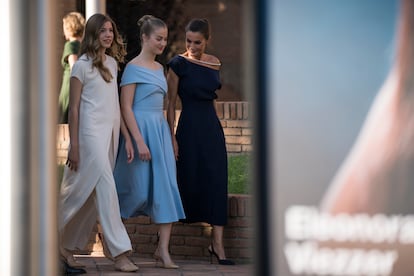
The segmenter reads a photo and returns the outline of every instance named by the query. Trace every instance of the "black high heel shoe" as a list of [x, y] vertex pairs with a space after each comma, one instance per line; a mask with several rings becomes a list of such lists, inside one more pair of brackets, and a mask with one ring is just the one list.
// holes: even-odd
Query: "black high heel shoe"
[[220, 259], [216, 252], [215, 253], [214, 248], [212, 244], [211, 245], [210, 244], [211, 248], [209, 246], [208, 251], [210, 254], [210, 261], [211, 265], [213, 263], [212, 258], [213, 254], [215, 256], [217, 260], [220, 265], [235, 265], [234, 261], [227, 259]]
[[63, 261], [62, 262], [62, 269], [63, 275], [74, 275], [85, 274], [87, 273], [85, 269], [81, 268], [77, 268], [70, 266], [67, 262]]

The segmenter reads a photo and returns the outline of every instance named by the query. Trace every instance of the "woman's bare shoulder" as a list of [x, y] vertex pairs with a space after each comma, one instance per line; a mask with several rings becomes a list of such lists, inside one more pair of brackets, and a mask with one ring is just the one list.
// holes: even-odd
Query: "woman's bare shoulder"
[[221, 63], [219, 59], [215, 56], [210, 54], [205, 54], [205, 61], [212, 63], [220, 64]]

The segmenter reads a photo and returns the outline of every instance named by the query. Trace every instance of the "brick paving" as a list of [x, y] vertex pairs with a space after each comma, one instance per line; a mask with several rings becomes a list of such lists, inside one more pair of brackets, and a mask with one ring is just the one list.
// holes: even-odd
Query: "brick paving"
[[151, 259], [131, 256], [130, 258], [135, 264], [139, 266], [139, 271], [132, 273], [120, 272], [115, 270], [114, 267], [113, 262], [100, 254], [93, 253], [92, 255], [76, 255], [77, 260], [86, 266], [87, 274], [82, 275], [98, 276], [96, 275], [117, 276], [140, 275], [156, 276], [154, 275], [191, 276], [200, 276], [204, 275], [215, 276], [228, 276], [232, 275], [243, 276], [249, 276], [254, 275], [253, 264], [239, 264], [232, 266], [227, 266], [219, 265], [216, 263], [210, 264], [210, 261], [182, 260], [174, 260], [175, 263], [181, 267], [178, 269], [166, 269], [159, 267], [160, 263], [157, 264], [155, 260]]

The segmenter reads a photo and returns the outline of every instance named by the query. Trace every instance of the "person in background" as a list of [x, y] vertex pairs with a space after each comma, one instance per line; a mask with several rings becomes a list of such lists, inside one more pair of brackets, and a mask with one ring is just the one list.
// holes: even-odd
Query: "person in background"
[[167, 43], [168, 28], [162, 20], [150, 15], [145, 15], [137, 21], [140, 28], [141, 52], [128, 63], [123, 73], [121, 81], [121, 109], [125, 123], [130, 134], [122, 135], [121, 148], [125, 145], [134, 145], [135, 151], [130, 153], [121, 150], [118, 155], [114, 172], [122, 218], [128, 218], [143, 215], [149, 216], [155, 223], [159, 224], [159, 239], [158, 246], [154, 254], [156, 261], [161, 260], [163, 268], [175, 269], [179, 267], [171, 259], [169, 252], [169, 245], [172, 223], [185, 217], [176, 178], [176, 168], [171, 136], [168, 125], [163, 112], [163, 105], [167, 92], [167, 85], [163, 66], [155, 60], [156, 56], [162, 53]]
[[60, 253], [64, 262], [72, 268], [82, 268], [82, 264], [77, 261], [73, 255], [76, 251], [84, 249], [92, 231], [98, 219], [105, 238], [105, 245], [115, 261], [115, 268], [120, 271], [129, 272], [138, 270], [137, 266], [131, 262], [127, 256], [131, 250], [131, 243], [124, 225], [121, 219], [113, 172], [118, 146], [120, 127], [122, 128], [117, 83], [118, 62], [122, 62], [126, 51], [115, 24], [108, 16], [101, 14], [93, 14], [86, 23], [85, 35], [81, 45], [80, 57], [73, 67], [70, 80], [69, 128], [70, 140], [70, 147], [61, 185], [60, 198], [59, 223]]
[[64, 49], [62, 55], [61, 62], [63, 69], [63, 73], [61, 87], [59, 97], [59, 123], [67, 124], [68, 120], [69, 94], [69, 86], [71, 69], [78, 58], [78, 55], [80, 50], [80, 46], [84, 30], [85, 20], [82, 14], [78, 12], [70, 12], [63, 17], [63, 31], [66, 41], [64, 45]]
[[[233, 261], [226, 258], [223, 242], [223, 229], [227, 222], [228, 179], [227, 164], [227, 156], [224, 133], [215, 109], [216, 90], [221, 88], [219, 73], [221, 64], [218, 58], [204, 52], [210, 37], [210, 29], [208, 19], [193, 19], [188, 24], [185, 30], [186, 53], [171, 58], [168, 64], [169, 68], [167, 76], [169, 99], [167, 111], [167, 118], [173, 139], [174, 151], [177, 162], [177, 171], [178, 183], [186, 216], [185, 222], [206, 222], [212, 225], [212, 241], [208, 248], [211, 261], [213, 254], [217, 259], [218, 263], [222, 265], [234, 265]], [[182, 109], [175, 135], [175, 109], [177, 94], [181, 101]]]

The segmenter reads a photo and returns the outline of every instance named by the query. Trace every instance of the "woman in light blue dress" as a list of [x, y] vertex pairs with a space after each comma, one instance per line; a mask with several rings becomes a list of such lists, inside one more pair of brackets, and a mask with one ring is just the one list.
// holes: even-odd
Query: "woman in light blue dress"
[[[147, 15], [138, 20], [142, 49], [139, 55], [130, 61], [125, 68], [121, 81], [121, 112], [130, 135], [122, 136], [114, 174], [122, 217], [127, 218], [143, 215], [150, 216], [153, 221], [160, 225], [158, 246], [154, 254], [155, 260], [161, 260], [164, 268], [178, 268], [171, 259], [168, 250], [172, 223], [185, 217], [176, 178], [176, 172], [175, 157], [173, 151], [171, 133], [163, 112], [163, 104], [167, 91], [167, 83], [165, 78], [163, 66], [154, 60], [157, 54], [161, 54], [166, 46], [168, 30], [164, 22], [152, 16]], [[133, 147], [133, 151], [123, 150]]]

